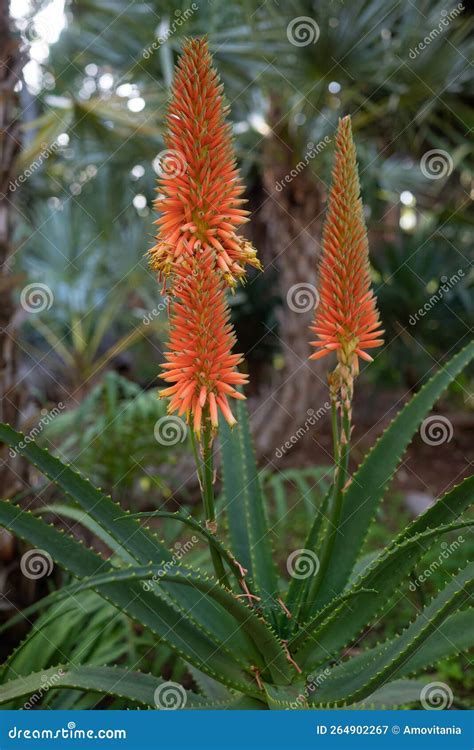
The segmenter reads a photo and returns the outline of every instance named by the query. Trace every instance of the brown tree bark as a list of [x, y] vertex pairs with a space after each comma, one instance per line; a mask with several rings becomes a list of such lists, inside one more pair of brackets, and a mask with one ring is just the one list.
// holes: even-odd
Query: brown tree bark
[[[9, 0], [0, 0], [0, 293], [1, 297], [0, 312], [0, 421], [16, 426], [19, 421], [22, 396], [17, 384], [17, 353], [12, 328], [15, 310], [15, 304], [13, 295], [14, 281], [11, 275], [12, 231], [13, 212], [12, 199], [13, 194], [9, 187], [14, 177], [15, 162], [20, 149], [19, 98], [14, 86], [20, 81], [22, 64], [18, 37], [13, 33], [9, 16]], [[0, 488], [2, 497], [9, 496], [18, 485], [18, 478], [13, 469], [7, 446], [0, 446]]]
[[[254, 407], [253, 422], [258, 453], [274, 461], [276, 449], [289, 439], [325, 401], [326, 385], [324, 364], [309, 361], [311, 334], [309, 330], [314, 314], [317, 261], [321, 234], [324, 184], [318, 182], [306, 164], [302, 167], [290, 146], [288, 135], [283, 127], [275, 127], [265, 146], [263, 179], [266, 196], [259, 212], [259, 220], [264, 223], [266, 240], [260, 254], [266, 267], [270, 264], [277, 267], [279, 290], [282, 301], [279, 317], [279, 336], [283, 360], [282, 368], [273, 372], [272, 380]], [[272, 118], [274, 122], [279, 122], [279, 112], [275, 111]]]

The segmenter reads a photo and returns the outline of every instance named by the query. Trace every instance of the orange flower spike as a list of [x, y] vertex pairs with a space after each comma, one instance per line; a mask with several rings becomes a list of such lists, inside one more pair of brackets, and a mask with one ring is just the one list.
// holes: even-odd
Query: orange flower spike
[[163, 379], [173, 385], [160, 392], [160, 397], [171, 396], [168, 411], [185, 414], [199, 437], [203, 418], [209, 417], [213, 429], [217, 429], [219, 409], [231, 427], [236, 422], [226, 397], [245, 398], [234, 386], [247, 384], [247, 375], [238, 372], [236, 368], [242, 361], [242, 355], [230, 353], [236, 339], [229, 319], [230, 313], [225, 297], [225, 285], [219, 271], [215, 268], [212, 250], [208, 250], [199, 256], [189, 257], [181, 263], [177, 271], [176, 298], [171, 313], [169, 351], [165, 353], [166, 362], [163, 366]]
[[156, 222], [158, 229], [155, 246], [149, 251], [151, 266], [165, 283], [170, 276], [173, 285], [177, 265], [187, 256], [197, 253], [202, 249], [212, 249], [216, 263], [227, 285], [232, 287], [245, 276], [245, 264], [260, 268], [255, 249], [250, 242], [236, 234], [238, 226], [247, 221], [248, 212], [241, 208], [243, 188], [239, 181], [232, 141], [231, 129], [224, 119], [228, 109], [224, 102], [222, 88], [205, 39], [194, 39], [186, 42], [177, 69], [166, 121], [165, 150], [161, 155], [161, 175], [155, 207], [162, 214]]
[[319, 270], [319, 303], [316, 309], [314, 324], [311, 329], [317, 336], [317, 340], [310, 343], [318, 350], [309, 357], [316, 360], [335, 350], [341, 366], [347, 366], [354, 376], [358, 371], [358, 356], [370, 362], [373, 359], [366, 350], [383, 345], [382, 333], [374, 294], [371, 288], [368, 255], [368, 242], [360, 190], [355, 147], [352, 136], [350, 116], [340, 119], [336, 137], [335, 160], [327, 214], [323, 233], [322, 254]]

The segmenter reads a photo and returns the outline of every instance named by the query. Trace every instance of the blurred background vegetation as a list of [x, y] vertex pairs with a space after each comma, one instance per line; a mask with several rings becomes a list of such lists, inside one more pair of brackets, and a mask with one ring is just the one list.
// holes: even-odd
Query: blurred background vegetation
[[[277, 450], [326, 400], [324, 364], [307, 364], [310, 311], [296, 313], [287, 303], [295, 284], [314, 283], [333, 151], [332, 140], [339, 116], [352, 114], [369, 232], [373, 275], [387, 342], [361, 377], [357, 395], [355, 461], [404, 400], [446, 359], [471, 338], [474, 317], [472, 129], [474, 125], [472, 75], [473, 9], [430, 0], [411, 3], [377, 0], [276, 2], [207, 0], [193, 2], [95, 0], [0, 0], [1, 84], [0, 287], [4, 301], [0, 315], [2, 417], [27, 433], [39, 426], [38, 439], [129, 506], [144, 508], [195, 502], [196, 488], [182, 442], [167, 447], [155, 439], [154, 427], [166, 410], [156, 397], [168, 312], [144, 254], [152, 243], [155, 216], [152, 207], [173, 68], [185, 37], [206, 34], [228, 98], [237, 151], [252, 214], [248, 229], [265, 267], [230, 299], [239, 341], [251, 376], [249, 394], [257, 446], [269, 489], [277, 546], [307, 526], [304, 483], [317, 494], [325, 485], [324, 467], [331, 451], [327, 414], [282, 458]], [[438, 449], [417, 440], [398, 475], [392, 510], [381, 520], [389, 526], [397, 516], [416, 511], [466, 472], [472, 462], [472, 372], [454, 385], [443, 408], [455, 428], [452, 442]], [[38, 505], [58, 500], [22, 463], [5, 455], [1, 472], [6, 496], [24, 492], [28, 479], [37, 489], [27, 497]], [[25, 311], [21, 294], [30, 284], [47, 286], [50, 297], [42, 312]], [[130, 644], [129, 624], [118, 620], [109, 633], [119, 655], [143, 645]], [[107, 611], [97, 612], [97, 597], [87, 594], [84, 605], [98, 634]], [[299, 514], [288, 530], [281, 485], [289, 487]], [[81, 623], [64, 613], [64, 637], [72, 638]], [[309, 37], [293, 35], [295, 19], [303, 19]], [[2, 556], [11, 561], [13, 541], [5, 535]]]

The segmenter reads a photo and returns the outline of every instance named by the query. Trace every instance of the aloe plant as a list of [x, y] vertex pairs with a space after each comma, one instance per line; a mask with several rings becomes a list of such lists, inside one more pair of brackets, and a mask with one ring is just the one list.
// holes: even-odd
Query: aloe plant
[[[25, 610], [25, 616], [91, 589], [152, 633], [203, 677], [200, 694], [183, 690], [183, 708], [310, 708], [352, 705], [379, 706], [382, 699], [387, 706], [408, 705], [420, 694], [422, 683], [408, 679], [439, 660], [472, 646], [474, 614], [467, 606], [473, 587], [474, 564], [465, 566], [425, 607], [401, 634], [374, 647], [346, 656], [348, 647], [375, 622], [383, 622], [395, 597], [409, 592], [410, 575], [429, 548], [446, 533], [469, 523], [460, 519], [474, 497], [473, 476], [452, 489], [393, 539], [386, 549], [365, 565], [361, 561], [362, 545], [406, 447], [437, 399], [474, 357], [474, 343], [469, 344], [440, 369], [402, 409], [355, 472], [353, 481], [343, 493], [341, 525], [345, 535], [336, 538], [324, 581], [316, 600], [305, 606], [314, 576], [293, 578], [289, 586], [281, 578], [273, 561], [266, 515], [244, 404], [238, 402], [236, 427], [222, 429], [221, 440], [224, 506], [229, 532], [226, 542], [193, 518], [177, 513], [176, 524], [188, 525], [220, 551], [230, 586], [225, 586], [207, 572], [197, 570], [179, 561], [167, 566], [173, 555], [148, 528], [71, 468], [5, 424], [0, 426], [0, 440], [23, 455], [81, 510], [82, 524], [100, 527], [114, 556], [112, 563], [70, 536], [10, 501], [0, 501], [0, 524], [49, 555], [76, 580]], [[133, 705], [156, 706], [154, 696], [162, 681], [160, 677], [110, 665], [78, 665], [64, 658], [49, 671], [62, 674], [54, 683], [53, 690], [76, 688], [120, 697]], [[5, 704], [41, 688], [45, 670], [8, 679], [0, 689], [0, 701]], [[318, 555], [321, 536], [315, 530], [322, 515], [318, 511], [304, 548]], [[242, 596], [242, 579], [253, 597]]]
[[[45, 607], [53, 607], [92, 590], [165, 645], [187, 665], [199, 692], [122, 665], [81, 663], [67, 657], [58, 665], [10, 679], [0, 689], [0, 703], [7, 704], [40, 689], [43, 678], [54, 680], [53, 689], [76, 689], [116, 697], [132, 706], [242, 709], [404, 706], [419, 702], [427, 686], [410, 678], [437, 661], [472, 645], [474, 617], [468, 601], [474, 587], [474, 564], [468, 564], [431, 598], [399, 635], [367, 648], [363, 634], [389, 617], [392, 606], [406, 594], [419, 562], [440, 538], [471, 523], [463, 518], [474, 494], [474, 476], [455, 486], [370, 559], [364, 553], [364, 542], [405, 449], [440, 396], [474, 357], [474, 341], [461, 350], [432, 377], [398, 414], [352, 475], [349, 470], [353, 390], [360, 358], [370, 362], [368, 351], [382, 343], [375, 298], [369, 284], [368, 251], [350, 119], [341, 120], [336, 138], [336, 158], [323, 244], [318, 305], [312, 330], [316, 335], [314, 359], [336, 353], [337, 365], [329, 376], [334, 452], [333, 480], [314, 511], [304, 548], [287, 551], [287, 576], [282, 577], [272, 550], [271, 533], [242, 390], [248, 377], [236, 371], [242, 357], [231, 353], [234, 338], [224, 291], [245, 276], [245, 264], [258, 265], [254, 249], [235, 234], [236, 225], [245, 221], [235, 169], [220, 87], [204, 40], [190, 42], [177, 76], [170, 112], [170, 152], [176, 159], [180, 144], [188, 161], [162, 177], [158, 206], [164, 214], [151, 256], [155, 268], [171, 290], [171, 332], [163, 378], [171, 384], [161, 395], [170, 396], [169, 410], [186, 416], [203, 496], [204, 523], [187, 514], [161, 511], [132, 515], [73, 469], [7, 425], [0, 425], [0, 440], [26, 459], [74, 503], [74, 511], [58, 508], [96, 534], [112, 553], [107, 558], [10, 500], [0, 501], [0, 523], [63, 568], [74, 580], [23, 612], [26, 617]], [[208, 545], [208, 563], [199, 568], [186, 563], [151, 531], [144, 518], [170, 518]], [[222, 504], [214, 502], [213, 448], [219, 438], [222, 484]], [[235, 400], [232, 414], [227, 397]], [[24, 650], [34, 633], [19, 647]], [[3, 673], [11, 676], [8, 662]]]

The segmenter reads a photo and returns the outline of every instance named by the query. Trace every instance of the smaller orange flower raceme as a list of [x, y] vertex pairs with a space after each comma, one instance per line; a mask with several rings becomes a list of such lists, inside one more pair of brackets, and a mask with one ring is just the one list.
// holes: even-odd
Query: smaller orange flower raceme
[[217, 72], [213, 66], [206, 39], [193, 39], [186, 43], [178, 65], [166, 122], [167, 130], [164, 139], [167, 150], [162, 153], [161, 177], [155, 206], [162, 216], [155, 222], [159, 227], [155, 246], [149, 251], [151, 266], [165, 282], [171, 277], [171, 290], [176, 269], [185, 257], [204, 249], [212, 249], [219, 270], [228, 286], [233, 286], [244, 277], [246, 264], [260, 268], [255, 249], [248, 240], [236, 234], [238, 227], [247, 221], [248, 212], [241, 207], [245, 201], [242, 197], [243, 187], [239, 182], [239, 175], [235, 160], [230, 125], [224, 120], [227, 110]]
[[173, 303], [170, 320], [171, 328], [169, 344], [169, 351], [165, 353], [166, 362], [162, 379], [174, 384], [160, 392], [160, 397], [171, 397], [168, 410], [179, 415], [186, 413], [196, 433], [200, 434], [203, 414], [208, 415], [213, 429], [218, 427], [218, 410], [222, 413], [227, 422], [232, 426], [236, 421], [231, 411], [227, 397], [242, 399], [246, 398], [235, 387], [247, 383], [248, 377], [235, 369], [242, 361], [242, 355], [230, 353], [236, 339], [229, 319], [230, 313], [225, 296], [225, 286], [222, 276], [216, 268], [212, 251], [207, 250], [182, 262], [179, 267], [175, 284], [176, 296]]
[[376, 301], [370, 283], [367, 233], [363, 213], [356, 159], [356, 152], [352, 136], [350, 116], [340, 120], [336, 137], [336, 150], [328, 210], [323, 233], [322, 254], [319, 271], [319, 303], [315, 313], [314, 325], [310, 328], [319, 337], [310, 344], [318, 349], [310, 358], [317, 359], [335, 351], [341, 365], [347, 365], [355, 375], [358, 369], [358, 356], [370, 362], [373, 358], [365, 351], [383, 344], [381, 327], [376, 307]]

